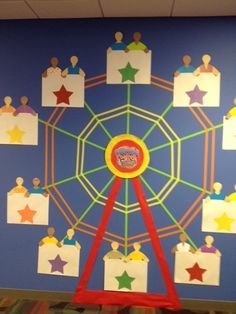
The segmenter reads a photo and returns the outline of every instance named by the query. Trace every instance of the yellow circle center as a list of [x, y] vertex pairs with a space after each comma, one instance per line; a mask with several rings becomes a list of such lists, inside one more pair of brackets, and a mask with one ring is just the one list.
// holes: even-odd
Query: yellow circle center
[[149, 163], [150, 158], [148, 150], [144, 142], [136, 136], [128, 134], [122, 134], [113, 138], [109, 143], [106, 149], [105, 154], [105, 160], [108, 167], [111, 172], [117, 176], [123, 178], [133, 178], [138, 176], [142, 174], [145, 170]]

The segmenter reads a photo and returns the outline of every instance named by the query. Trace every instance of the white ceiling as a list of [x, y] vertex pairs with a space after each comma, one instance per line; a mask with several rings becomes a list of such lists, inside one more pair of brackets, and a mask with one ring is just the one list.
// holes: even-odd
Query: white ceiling
[[0, 19], [33, 19], [56, 18], [80, 18], [103, 17], [142, 17], [153, 16], [157, 17], [182, 16], [236, 16], [236, 0], [0, 0]]

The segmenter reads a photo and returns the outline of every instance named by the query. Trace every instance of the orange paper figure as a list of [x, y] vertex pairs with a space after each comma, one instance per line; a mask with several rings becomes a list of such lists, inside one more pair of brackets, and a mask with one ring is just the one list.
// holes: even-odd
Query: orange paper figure
[[211, 60], [211, 56], [207, 54], [206, 54], [202, 56], [202, 58], [203, 64], [198, 67], [194, 72], [193, 74], [197, 76], [201, 74], [199, 73], [212, 73], [216, 76], [220, 74], [220, 73], [211, 63], [210, 65]]
[[27, 190], [23, 185], [24, 181], [22, 177], [17, 177], [16, 180], [16, 186], [11, 189], [8, 193], [9, 197], [10, 196], [16, 193], [24, 193], [24, 195], [27, 191]]
[[13, 113], [15, 112], [15, 108], [11, 105], [12, 101], [12, 98], [10, 96], [6, 96], [5, 98], [4, 96], [4, 104], [1, 108], [0, 106], [0, 114], [5, 113]]

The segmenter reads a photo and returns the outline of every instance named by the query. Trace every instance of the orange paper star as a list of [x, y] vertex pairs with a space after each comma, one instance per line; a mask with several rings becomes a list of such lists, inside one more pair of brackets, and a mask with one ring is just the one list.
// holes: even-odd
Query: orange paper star
[[30, 208], [27, 204], [26, 207], [24, 209], [20, 210], [18, 210], [18, 214], [19, 213], [21, 217], [21, 221], [20, 222], [22, 223], [27, 221], [31, 223], [33, 223], [33, 219], [34, 215], [38, 212], [37, 211], [30, 209]]

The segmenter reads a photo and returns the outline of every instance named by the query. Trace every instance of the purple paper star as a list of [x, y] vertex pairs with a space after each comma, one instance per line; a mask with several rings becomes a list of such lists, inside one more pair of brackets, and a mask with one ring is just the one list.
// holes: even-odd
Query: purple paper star
[[190, 97], [190, 101], [189, 105], [190, 105], [196, 102], [196, 103], [203, 104], [203, 98], [207, 93], [207, 91], [203, 91], [199, 89], [198, 85], [196, 85], [192, 91], [187, 91], [186, 94]]
[[63, 274], [64, 272], [64, 267], [68, 262], [62, 260], [59, 254], [58, 254], [55, 259], [51, 260], [47, 260], [50, 262], [52, 267], [51, 268], [51, 273], [54, 272], [58, 271], [59, 272]]

